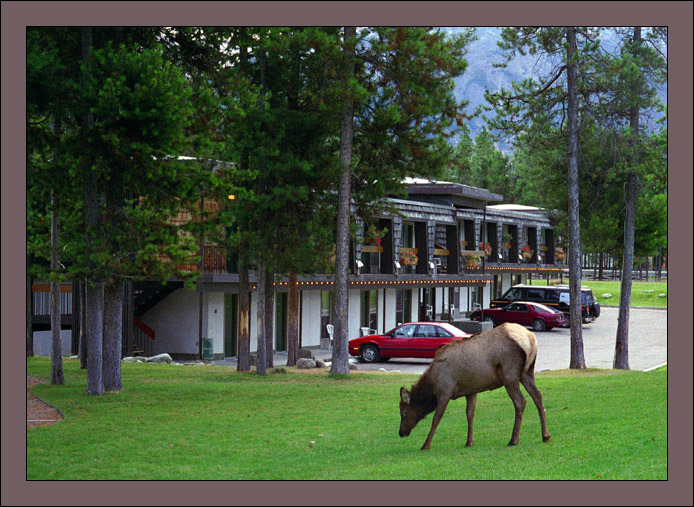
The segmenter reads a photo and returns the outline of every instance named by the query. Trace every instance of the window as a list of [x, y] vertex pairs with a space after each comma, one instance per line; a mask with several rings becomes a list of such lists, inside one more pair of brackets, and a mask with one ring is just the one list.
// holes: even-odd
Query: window
[[531, 300], [536, 301], [534, 300], [540, 301], [544, 300], [544, 294], [545, 290], [539, 289], [528, 288], [527, 291], [525, 298], [529, 300]]
[[396, 290], [396, 323], [399, 324], [410, 322], [412, 321], [412, 294], [410, 290]]
[[437, 326], [429, 325], [420, 325], [417, 334], [418, 337], [433, 338], [437, 337]]
[[374, 290], [370, 291], [361, 291], [361, 327], [367, 327], [371, 329], [377, 329], [377, 319], [378, 315], [377, 308], [377, 291]]
[[555, 290], [548, 290], [547, 293], [546, 301], [550, 303], [559, 303], [560, 295], [559, 297], [559, 292]]
[[526, 304], [518, 303], [513, 303], [507, 307], [507, 311], [516, 312], [527, 312], [528, 310], [527, 306]]
[[321, 338], [328, 338], [330, 337], [327, 331], [327, 324], [333, 323], [334, 317], [334, 292], [322, 291], [321, 294]]
[[414, 334], [414, 330], [415, 332], [416, 325], [405, 325], [398, 328], [393, 332], [393, 336], [400, 337], [412, 337]]
[[452, 337], [452, 334], [447, 331], [444, 329], [436, 325], [437, 337]]

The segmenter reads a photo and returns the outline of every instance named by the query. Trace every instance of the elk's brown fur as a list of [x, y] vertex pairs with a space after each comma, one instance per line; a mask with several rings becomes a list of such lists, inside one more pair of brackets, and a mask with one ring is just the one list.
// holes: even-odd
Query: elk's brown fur
[[515, 421], [509, 446], [517, 445], [523, 413], [526, 403], [520, 388], [521, 383], [535, 403], [539, 413], [543, 442], [551, 439], [546, 424], [545, 413], [541, 394], [535, 385], [534, 370], [537, 351], [537, 341], [535, 335], [520, 325], [505, 323], [493, 329], [479, 333], [468, 338], [451, 341], [437, 352], [433, 362], [409, 392], [404, 386], [400, 391], [401, 400], [400, 405], [401, 422], [399, 433], [401, 437], [408, 436], [417, 423], [430, 413], [434, 412], [431, 428], [422, 449], [429, 449], [436, 429], [450, 400], [466, 396], [468, 429], [466, 446], [473, 445], [473, 422], [477, 393], [504, 387], [515, 407]]

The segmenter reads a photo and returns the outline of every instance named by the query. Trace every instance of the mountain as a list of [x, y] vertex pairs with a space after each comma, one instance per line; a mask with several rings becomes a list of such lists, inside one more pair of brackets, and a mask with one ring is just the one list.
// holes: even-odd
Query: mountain
[[[480, 105], [487, 105], [484, 96], [485, 90], [497, 91], [502, 88], [510, 89], [514, 82], [519, 82], [531, 76], [547, 76], [557, 63], [551, 61], [546, 58], [538, 60], [537, 56], [531, 55], [518, 55], [507, 64], [506, 68], [495, 68], [492, 64], [504, 62], [505, 52], [497, 44], [501, 39], [501, 27], [477, 27], [476, 32], [477, 39], [469, 45], [466, 57], [468, 64], [468, 68], [464, 74], [456, 79], [455, 95], [458, 100], [469, 100], [468, 113], [472, 112]], [[602, 40], [604, 47], [612, 53], [618, 47], [620, 38], [614, 30], [605, 30], [602, 34]], [[485, 116], [473, 118], [468, 124], [473, 140], [485, 124]], [[441, 27], [442, 31], [453, 34], [460, 32], [463, 27]], [[659, 94], [663, 103], [667, 105], [667, 87], [663, 86]], [[510, 152], [509, 141], [500, 140], [499, 147], [506, 152]], [[454, 144], [458, 139], [453, 139]]]

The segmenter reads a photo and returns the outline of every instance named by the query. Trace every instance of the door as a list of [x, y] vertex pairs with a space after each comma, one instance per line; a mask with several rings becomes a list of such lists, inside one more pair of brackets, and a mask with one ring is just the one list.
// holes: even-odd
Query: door
[[275, 346], [277, 351], [286, 351], [287, 343], [286, 345], [287, 315], [287, 302], [288, 294], [284, 292], [280, 293], [276, 293], [276, 305], [275, 336], [276, 342]]
[[414, 337], [417, 325], [415, 324], [407, 324], [397, 328], [381, 342], [381, 355], [388, 357], [413, 357]]
[[502, 314], [506, 314], [504, 321], [508, 321], [517, 323], [524, 326], [530, 326], [532, 318], [531, 317], [527, 305], [523, 303], [514, 303], [505, 308], [504, 311], [500, 312]]
[[232, 357], [236, 356], [237, 317], [238, 303], [238, 294], [225, 294], [224, 297], [225, 300], [224, 305], [225, 310], [224, 319], [224, 353], [225, 357]]

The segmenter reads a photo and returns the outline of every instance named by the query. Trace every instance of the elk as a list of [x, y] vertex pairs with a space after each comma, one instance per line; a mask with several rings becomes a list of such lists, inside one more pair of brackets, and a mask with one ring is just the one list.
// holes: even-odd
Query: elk
[[521, 423], [526, 401], [520, 389], [519, 383], [523, 385], [532, 398], [539, 412], [543, 443], [551, 439], [547, 428], [542, 397], [535, 383], [534, 370], [537, 351], [537, 341], [535, 335], [518, 324], [506, 323], [495, 328], [461, 339], [451, 341], [438, 351], [433, 362], [409, 391], [403, 386], [400, 390], [400, 412], [401, 418], [399, 434], [402, 438], [408, 436], [417, 423], [430, 413], [435, 411], [429, 433], [421, 449], [429, 449], [436, 429], [450, 400], [466, 397], [466, 411], [468, 426], [466, 447], [473, 445], [473, 419], [478, 393], [504, 387], [515, 407], [515, 422], [509, 446], [514, 446], [518, 444]]

